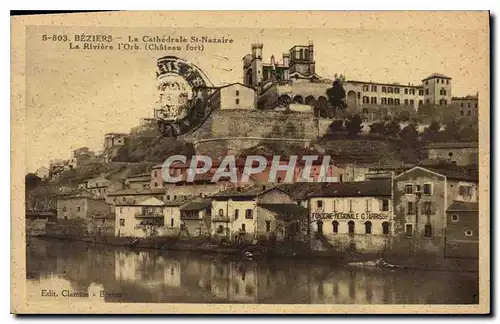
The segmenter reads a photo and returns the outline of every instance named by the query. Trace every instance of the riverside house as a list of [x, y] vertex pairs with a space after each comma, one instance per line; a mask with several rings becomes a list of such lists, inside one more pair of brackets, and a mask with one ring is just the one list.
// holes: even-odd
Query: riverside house
[[[286, 232], [292, 228], [297, 231], [300, 230], [300, 226], [289, 226], [290, 222], [299, 219], [303, 209], [298, 206], [291, 195], [276, 187], [256, 186], [232, 188], [216, 194], [212, 196], [212, 237], [216, 240], [224, 240], [234, 242], [254, 242], [257, 240], [272, 240], [284, 239], [284, 237], [295, 237], [295, 233]], [[285, 227], [283, 223], [287, 224]]]
[[385, 251], [390, 249], [393, 232], [393, 214], [391, 179], [326, 184], [320, 189], [309, 195], [309, 204], [311, 228], [311, 246], [313, 250], [355, 251], [372, 253]]
[[158, 235], [159, 228], [164, 226], [164, 209], [165, 203], [161, 200], [153, 197], [137, 203], [120, 203], [116, 204], [115, 209], [116, 218], [115, 223], [115, 236], [122, 237], [150, 237]]
[[446, 229], [448, 225], [446, 211], [455, 201], [472, 202], [478, 202], [478, 175], [477, 170], [453, 165], [437, 165], [424, 167], [416, 166], [396, 176], [394, 186], [395, 208], [395, 224], [397, 247], [395, 249], [412, 254], [421, 253], [434, 254], [444, 256], [446, 252]]

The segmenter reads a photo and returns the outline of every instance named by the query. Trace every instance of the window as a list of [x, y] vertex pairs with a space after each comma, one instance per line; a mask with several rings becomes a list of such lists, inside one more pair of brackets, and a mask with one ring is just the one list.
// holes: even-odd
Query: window
[[386, 93], [387, 91], [385, 86], [382, 86], [382, 92]]
[[405, 187], [405, 194], [413, 194], [413, 185], [411, 184], [406, 184]]
[[457, 214], [453, 214], [452, 217], [452, 222], [458, 222], [459, 220], [459, 215]]
[[271, 228], [271, 222], [270, 221], [266, 221], [266, 232], [270, 232]]
[[367, 85], [363, 85], [363, 91], [369, 91], [369, 86]]
[[409, 91], [411, 95], [415, 95], [415, 89], [410, 89]]
[[425, 85], [428, 85], [428, 80], [426, 80], [425, 83]]
[[239, 96], [239, 90], [236, 90], [236, 96]]
[[440, 91], [440, 95], [446, 95], [446, 90], [445, 89], [441, 89]]
[[67, 211], [67, 207], [65, 205], [63, 208], [63, 212], [66, 212]]
[[410, 215], [415, 213], [414, 208], [414, 203], [412, 202], [407, 202], [407, 214]]
[[377, 92], [377, 86], [373, 85], [371, 87], [371, 91], [373, 92]]
[[432, 195], [432, 183], [424, 183], [423, 187], [423, 191], [424, 195]]
[[419, 100], [419, 105], [422, 105], [423, 104], [423, 100]]
[[359, 91], [357, 94], [357, 98], [360, 99], [361, 98], [361, 94]]
[[393, 93], [394, 92], [392, 87], [388, 87], [387, 91], [388, 89], [388, 93]]
[[245, 216], [246, 219], [253, 219], [253, 210], [251, 209], [246, 209]]
[[372, 232], [372, 223], [370, 221], [366, 221], [364, 225], [365, 225], [365, 234], [371, 234]]
[[353, 201], [351, 200], [348, 201], [349, 207], [349, 211], [352, 212], [353, 210]]
[[125, 219], [120, 219], [119, 222], [120, 222], [120, 226], [123, 226], [121, 227], [125, 226]]
[[432, 202], [427, 201], [425, 202], [424, 203], [424, 214], [427, 215], [431, 215], [432, 213]]
[[423, 90], [419, 90], [419, 95], [422, 96], [424, 95], [424, 91]]
[[337, 212], [338, 206], [338, 201], [336, 200], [334, 200], [333, 205], [334, 212]]
[[424, 228], [424, 236], [427, 237], [431, 237], [432, 235], [432, 229], [431, 225], [427, 224], [426, 224]]
[[382, 230], [384, 231], [382, 231], [384, 235], [389, 235], [389, 222], [386, 221], [382, 223]]
[[236, 221], [239, 217], [239, 209], [235, 209], [234, 212], [234, 218]]
[[338, 233], [338, 225], [339, 225], [338, 221], [332, 221], [332, 227], [333, 233]]
[[369, 212], [371, 211], [372, 203], [371, 199], [367, 199], [366, 202], [366, 211]]
[[349, 221], [348, 224], [348, 233], [350, 234], [354, 234], [355, 232], [355, 225], [354, 221]]
[[425, 89], [425, 94], [428, 95], [429, 95], [429, 89]]
[[174, 220], [175, 219], [171, 218], [170, 226], [173, 227], [174, 227]]
[[322, 209], [323, 207], [323, 202], [322, 200], [318, 200], [316, 203], [318, 209]]
[[177, 198], [176, 194], [175, 196], [174, 194], [173, 199], [176, 200]]
[[400, 88], [394, 88], [394, 93], [399, 94], [400, 92]]
[[222, 216], [220, 217], [224, 216], [224, 210], [223, 209], [219, 209], [218, 212], [219, 216]]
[[393, 105], [394, 101], [393, 98], [388, 98], [388, 105]]
[[158, 183], [156, 182], [154, 182], [154, 186], [155, 188], [158, 187]]
[[404, 105], [407, 106], [409, 102], [408, 99], [405, 99], [404, 101]]
[[77, 212], [79, 213], [81, 209], [80, 206], [77, 206]]
[[461, 185], [463, 186], [459, 186], [459, 195], [464, 196], [471, 196], [472, 194], [472, 186], [465, 186]]
[[363, 108], [363, 114], [368, 114], [369, 113], [367, 108]]
[[237, 105], [239, 104], [239, 99], [237, 99], [235, 100]]
[[386, 105], [387, 103], [387, 98], [381, 98], [381, 103], [382, 105]]
[[406, 224], [405, 227], [405, 236], [409, 237], [413, 236], [413, 225], [411, 224]]
[[408, 94], [408, 90], [406, 87], [404, 90], [404, 94]]
[[369, 103], [369, 97], [367, 96], [363, 96], [363, 103]]
[[449, 84], [449, 80], [447, 78], [446, 83], [447, 84]]
[[382, 202], [382, 211], [389, 211], [389, 200], [387, 199], [383, 199]]
[[216, 232], [219, 234], [223, 233], [224, 232], [224, 228], [223, 225], [219, 225], [217, 228]]
[[467, 230], [464, 232], [465, 236], [469, 237], [473, 235], [473, 231], [471, 230]]
[[245, 232], [246, 230], [246, 225], [243, 223], [241, 226], [241, 231]]
[[400, 99], [396, 99], [398, 98], [394, 99], [395, 106], [396, 105], [400, 105]]
[[414, 106], [414, 101], [412, 98], [410, 101], [410, 106]]
[[122, 197], [122, 201], [125, 202], [126, 201], [126, 197]]
[[371, 97], [371, 104], [377, 104], [377, 98], [375, 97]]

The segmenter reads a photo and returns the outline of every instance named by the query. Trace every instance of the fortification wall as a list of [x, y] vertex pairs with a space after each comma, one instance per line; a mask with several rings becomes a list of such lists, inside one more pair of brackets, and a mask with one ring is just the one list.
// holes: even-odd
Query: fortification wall
[[305, 146], [320, 135], [318, 132], [318, 121], [314, 117], [312, 112], [300, 112], [265, 110], [252, 110], [248, 111], [236, 110], [226, 110], [222, 111], [215, 111], [210, 115], [202, 126], [184, 138], [188, 141], [194, 143], [197, 153], [202, 154], [211, 153], [212, 155], [225, 154], [233, 154], [244, 149], [258, 145], [262, 140], [267, 139], [278, 142], [294, 143]]

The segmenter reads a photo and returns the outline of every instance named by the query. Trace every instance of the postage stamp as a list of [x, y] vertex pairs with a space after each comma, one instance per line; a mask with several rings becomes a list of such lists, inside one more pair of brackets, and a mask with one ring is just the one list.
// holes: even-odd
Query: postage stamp
[[12, 111], [12, 273], [11, 311], [16, 314], [159, 313], [300, 313], [304, 314], [399, 313], [485, 314], [490, 312], [490, 263], [489, 140], [490, 136], [489, 39], [489, 12], [236, 12], [139, 12], [79, 13], [12, 17]]

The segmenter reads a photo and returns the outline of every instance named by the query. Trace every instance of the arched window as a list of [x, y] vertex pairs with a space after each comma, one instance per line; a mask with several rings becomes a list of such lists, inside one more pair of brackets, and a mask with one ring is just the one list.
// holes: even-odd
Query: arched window
[[354, 234], [355, 230], [355, 225], [354, 221], [349, 221], [348, 224], [348, 233], [350, 234]]
[[364, 225], [365, 225], [365, 234], [371, 234], [372, 230], [372, 223], [370, 221], [366, 221]]
[[427, 224], [426, 226], [425, 224], [424, 231], [424, 236], [427, 237], [431, 237], [432, 235], [432, 229], [431, 225]]
[[300, 49], [300, 60], [304, 59], [303, 58], [304, 53], [303, 49]]
[[385, 235], [389, 235], [389, 222], [385, 221], [387, 222], [383, 222], [382, 224], [383, 234]]
[[333, 233], [338, 233], [338, 225], [339, 225], [338, 221], [332, 221]]

